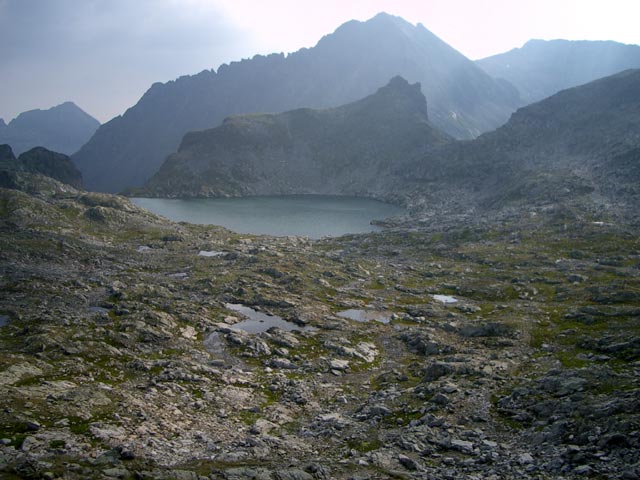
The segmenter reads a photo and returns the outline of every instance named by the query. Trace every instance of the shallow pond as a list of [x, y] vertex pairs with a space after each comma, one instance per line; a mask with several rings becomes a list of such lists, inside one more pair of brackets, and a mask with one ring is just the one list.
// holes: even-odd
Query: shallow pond
[[[317, 330], [313, 326], [300, 326], [292, 322], [287, 321], [276, 315], [271, 315], [260, 312], [241, 304], [226, 303], [225, 307], [242, 315], [245, 319], [228, 327], [244, 331], [251, 334], [257, 334], [265, 332], [273, 327], [277, 327], [283, 330], [288, 331], [297, 330], [312, 331]], [[218, 330], [208, 335], [204, 342], [207, 349], [211, 353], [224, 359], [231, 364], [243, 364], [238, 359], [228, 353], [222, 334]]]
[[199, 224], [209, 224], [220, 225], [238, 233], [265, 234], [279, 236], [297, 235], [312, 238], [320, 238], [326, 236], [338, 236], [351, 233], [363, 233], [381, 230], [378, 226], [371, 225], [371, 220], [382, 220], [406, 212], [403, 208], [375, 200], [355, 197], [315, 195], [292, 195], [290, 196], [276, 196], [200, 199], [131, 198], [132, 202], [141, 207], [175, 221], [182, 221]]
[[273, 327], [277, 327], [287, 331], [298, 330], [302, 330], [309, 327], [301, 327], [294, 323], [284, 320], [280, 316], [266, 314], [255, 310], [249, 307], [239, 304], [231, 304], [229, 303], [224, 306], [230, 310], [236, 311], [248, 319], [229, 326], [247, 332], [247, 333], [256, 334], [264, 332]]

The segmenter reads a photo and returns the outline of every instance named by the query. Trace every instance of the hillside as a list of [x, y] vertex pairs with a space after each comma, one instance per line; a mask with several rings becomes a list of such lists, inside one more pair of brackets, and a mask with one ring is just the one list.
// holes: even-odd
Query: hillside
[[100, 125], [98, 121], [71, 102], [66, 102], [46, 110], [31, 110], [20, 114], [7, 125], [4, 121], [0, 119], [0, 144], [10, 144], [13, 150], [18, 155], [35, 147], [44, 147], [50, 150], [70, 155], [74, 153], [91, 138]]
[[431, 122], [445, 132], [457, 138], [470, 138], [501, 125], [519, 102], [516, 90], [502, 81], [496, 81], [472, 62], [420, 25], [415, 26], [397, 17], [380, 14], [366, 22], [351, 21], [321, 39], [316, 46], [287, 55], [275, 54], [223, 65], [216, 71], [206, 71], [163, 84], [154, 84], [137, 103], [124, 114], [103, 125], [74, 158], [83, 173], [88, 188], [103, 191], [120, 191], [126, 187], [142, 185], [157, 171], [167, 155], [176, 151], [185, 132], [216, 127], [229, 115], [256, 112], [275, 113], [303, 107], [314, 108], [335, 107], [370, 95], [394, 76], [400, 75], [412, 82], [419, 82], [429, 102]]
[[515, 202], [521, 204], [575, 199], [586, 194], [601, 201], [623, 204], [640, 205], [640, 173], [638, 166], [640, 147], [640, 70], [629, 70], [624, 72], [558, 93], [542, 101], [518, 110], [505, 125], [470, 142], [460, 142], [446, 146], [437, 153], [413, 165], [410, 179], [419, 178], [425, 183], [424, 190], [451, 185], [473, 193], [474, 202], [480, 202], [493, 208], [501, 208]]
[[476, 62], [482, 68], [493, 77], [506, 79], [517, 88], [524, 103], [527, 104], [541, 100], [556, 93], [561, 90], [587, 83], [597, 79], [615, 74], [627, 69], [640, 68], [640, 45], [627, 45], [611, 41], [530, 40], [521, 48], [517, 48], [505, 53], [485, 58]]
[[218, 128], [186, 134], [177, 153], [170, 156], [144, 190], [144, 194], [154, 196], [189, 197], [240, 195], [295, 194], [302, 193], [368, 195], [389, 192], [402, 165], [429, 150], [452, 141], [429, 123], [427, 104], [418, 84], [411, 85], [400, 77], [395, 77], [375, 94], [353, 103], [338, 108], [321, 110], [301, 109], [273, 115], [265, 114], [230, 117]]
[[68, 185], [78, 188], [82, 188], [82, 177], [80, 172], [75, 166], [70, 158], [66, 155], [48, 150], [42, 147], [36, 147], [28, 151], [21, 154], [16, 158], [10, 146], [6, 144], [0, 145], [0, 187], [5, 188], [16, 188], [20, 180], [18, 172], [34, 173], [46, 176]]

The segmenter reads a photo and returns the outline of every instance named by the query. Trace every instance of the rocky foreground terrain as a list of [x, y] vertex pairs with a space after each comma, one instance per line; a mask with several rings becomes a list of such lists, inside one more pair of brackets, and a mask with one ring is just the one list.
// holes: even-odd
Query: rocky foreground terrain
[[[413, 217], [392, 223], [383, 233], [317, 240], [239, 235], [220, 228], [171, 223], [141, 210], [122, 197], [82, 192], [38, 175], [17, 172], [14, 189], [0, 189], [0, 247], [2, 278], [0, 301], [0, 474], [1, 478], [76, 479], [375, 479], [640, 478], [640, 245], [637, 221], [621, 219], [603, 207], [531, 207], [484, 216]], [[296, 324], [293, 330], [274, 328], [255, 335], [233, 326], [246, 319], [236, 311], [238, 303]], [[383, 321], [358, 322], [338, 315], [348, 309], [363, 310]]]

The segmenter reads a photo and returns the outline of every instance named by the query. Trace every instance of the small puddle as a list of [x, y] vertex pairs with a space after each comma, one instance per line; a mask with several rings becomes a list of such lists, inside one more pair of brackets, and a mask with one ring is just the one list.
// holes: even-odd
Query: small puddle
[[2, 327], [8, 325], [9, 321], [9, 316], [7, 315], [0, 315], [0, 327]]
[[223, 256], [227, 253], [226, 252], [218, 251], [199, 251], [198, 256], [207, 257], [219, 257]]
[[338, 316], [359, 322], [363, 322], [376, 321], [384, 324], [388, 324], [390, 322], [391, 312], [371, 310], [353, 309], [349, 309], [337, 313]]
[[445, 295], [440, 295], [436, 294], [431, 296], [436, 300], [441, 302], [445, 304], [455, 303], [459, 301], [455, 298], [456, 297]]
[[301, 327], [292, 322], [287, 321], [276, 315], [271, 315], [260, 312], [241, 304], [234, 304], [228, 303], [224, 306], [230, 310], [237, 312], [248, 318], [229, 327], [242, 330], [248, 333], [255, 334], [264, 332], [273, 327], [277, 327], [287, 331], [308, 329], [310, 327]]
[[152, 250], [152, 248], [146, 245], [142, 245], [137, 248], [137, 252], [142, 253], [147, 252]]

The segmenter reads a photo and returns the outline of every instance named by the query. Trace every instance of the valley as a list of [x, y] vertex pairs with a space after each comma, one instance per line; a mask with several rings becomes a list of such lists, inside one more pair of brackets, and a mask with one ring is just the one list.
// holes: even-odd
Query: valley
[[[3, 296], [0, 311], [8, 320], [2, 328], [1, 423], [3, 443], [0, 469], [21, 478], [320, 478], [423, 478], [521, 477], [548, 478], [600, 475], [604, 478], [629, 478], [638, 459], [639, 258], [638, 230], [603, 211], [587, 213], [567, 208], [537, 209], [468, 220], [439, 218], [419, 228], [392, 227], [384, 232], [319, 240], [234, 234], [219, 227], [168, 223], [118, 197], [77, 191], [41, 176], [37, 195], [2, 189]], [[232, 328], [244, 318], [229, 303], [245, 305], [299, 325], [292, 332], [276, 328], [254, 335]], [[390, 322], [356, 322], [337, 315], [348, 308], [390, 312]], [[217, 334], [221, 348], [208, 350], [205, 339]], [[444, 303], [434, 295], [452, 296], [456, 303]], [[201, 256], [200, 251], [216, 251], [221, 255]], [[37, 181], [22, 173], [26, 183]]]

